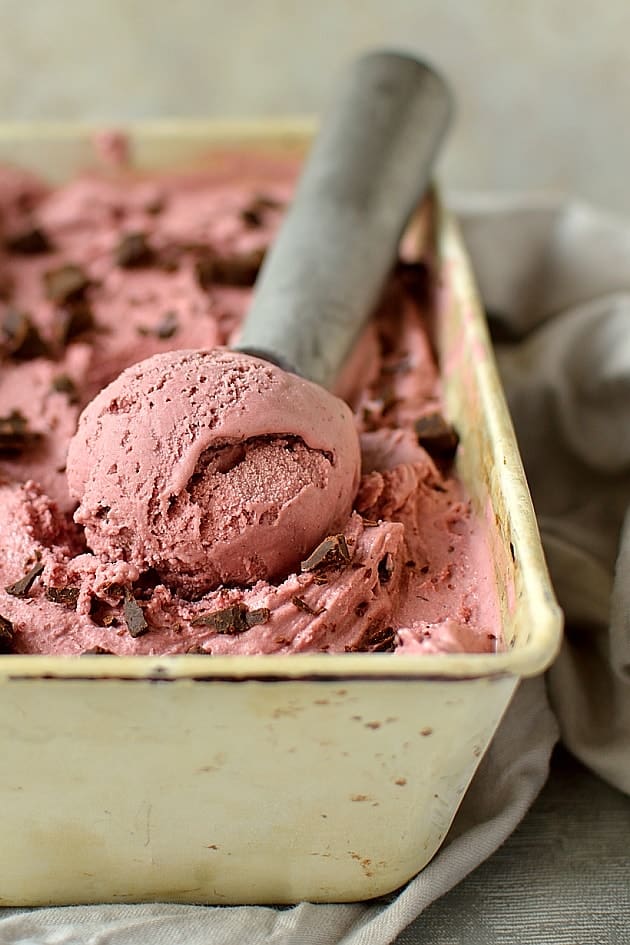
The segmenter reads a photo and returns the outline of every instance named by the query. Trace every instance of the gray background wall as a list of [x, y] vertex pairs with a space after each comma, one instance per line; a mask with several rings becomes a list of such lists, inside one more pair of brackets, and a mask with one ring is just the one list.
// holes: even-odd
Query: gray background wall
[[89, 0], [0, 0], [0, 119], [83, 118], [108, 121], [154, 116], [273, 116], [315, 113], [326, 103], [341, 65], [355, 53], [380, 42], [425, 52], [452, 79], [459, 103], [458, 122], [441, 169], [448, 184], [457, 188], [536, 188], [570, 191], [608, 207], [630, 211], [630, 188], [627, 183], [630, 148], [630, 3], [622, 0], [401, 0]]

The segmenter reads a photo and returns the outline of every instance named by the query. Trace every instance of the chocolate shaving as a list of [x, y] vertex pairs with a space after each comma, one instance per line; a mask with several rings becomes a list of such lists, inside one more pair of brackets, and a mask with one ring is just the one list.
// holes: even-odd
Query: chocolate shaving
[[24, 452], [41, 439], [41, 435], [30, 430], [28, 426], [28, 421], [19, 410], [14, 409], [8, 415], [0, 417], [0, 455], [17, 455]]
[[144, 635], [149, 630], [142, 608], [133, 596], [130, 591], [126, 591], [123, 604], [123, 613], [129, 634], [134, 638]]
[[301, 562], [301, 571], [303, 572], [332, 567], [340, 566], [349, 563], [351, 559], [346, 540], [344, 534], [337, 534], [324, 539], [305, 560]]
[[380, 627], [377, 625], [371, 625], [356, 646], [348, 649], [355, 652], [393, 652], [396, 647], [396, 633], [392, 626]]
[[79, 588], [72, 586], [54, 587], [56, 586], [47, 586], [45, 592], [46, 597], [52, 602], [72, 607], [76, 606], [79, 595]]
[[61, 346], [65, 346], [72, 341], [95, 328], [95, 323], [92, 311], [86, 302], [78, 301], [67, 306], [56, 314], [55, 334], [57, 343]]
[[292, 599], [292, 603], [300, 610], [312, 616], [318, 616], [327, 609], [323, 606], [316, 610], [309, 605], [306, 601], [298, 596], [294, 596]]
[[22, 598], [28, 597], [30, 591], [35, 581], [42, 573], [44, 569], [44, 565], [38, 562], [20, 579], [14, 583], [5, 587], [6, 592], [15, 597]]
[[140, 268], [152, 265], [155, 260], [155, 254], [148, 242], [145, 234], [141, 232], [134, 232], [126, 234], [122, 237], [115, 251], [116, 264], [122, 268]]
[[178, 319], [176, 313], [172, 311], [168, 311], [163, 316], [161, 320], [153, 327], [139, 326], [137, 328], [138, 333], [145, 336], [149, 335], [153, 335], [158, 338], [163, 339], [171, 338], [177, 331], [179, 327]]
[[99, 645], [96, 645], [85, 650], [80, 654], [81, 656], [90, 655], [115, 655], [112, 651], [105, 648]]
[[270, 616], [269, 608], [250, 610], [244, 604], [239, 602], [220, 610], [200, 615], [191, 622], [193, 626], [206, 626], [210, 627], [220, 634], [236, 635], [249, 629], [253, 626], [267, 622]]
[[13, 652], [14, 634], [14, 628], [12, 622], [7, 618], [1, 615], [0, 616], [0, 652], [5, 654]]
[[430, 454], [445, 458], [450, 458], [455, 454], [459, 441], [459, 437], [454, 427], [448, 423], [442, 414], [436, 411], [419, 418], [415, 422], [414, 427], [419, 442]]
[[5, 239], [5, 247], [8, 252], [21, 255], [38, 255], [50, 252], [53, 248], [47, 234], [39, 227], [34, 225], [12, 235]]
[[395, 569], [394, 558], [391, 552], [387, 552], [380, 560], [377, 567], [379, 583], [385, 584], [390, 581]]
[[221, 286], [250, 287], [254, 285], [263, 260], [265, 251], [261, 249], [245, 253], [236, 253], [230, 256], [207, 256], [197, 261], [195, 267], [195, 272], [198, 284], [206, 291], [217, 285]]
[[67, 396], [69, 403], [74, 404], [78, 403], [79, 397], [77, 388], [73, 380], [68, 374], [63, 373], [55, 376], [52, 380], [52, 388], [54, 392], [65, 394]]
[[43, 340], [37, 328], [28, 314], [14, 309], [7, 309], [2, 322], [2, 333], [4, 337], [4, 345], [9, 355], [16, 359], [27, 360], [46, 355], [48, 351], [47, 346]]
[[90, 283], [88, 276], [80, 266], [73, 264], [67, 264], [44, 273], [44, 285], [47, 298], [59, 306], [82, 299]]

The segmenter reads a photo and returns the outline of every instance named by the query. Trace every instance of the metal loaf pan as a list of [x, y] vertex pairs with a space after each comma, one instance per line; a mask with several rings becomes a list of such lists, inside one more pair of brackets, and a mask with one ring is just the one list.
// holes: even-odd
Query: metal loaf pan
[[[161, 900], [204, 903], [279, 903], [356, 900], [388, 893], [424, 867], [442, 843], [463, 795], [520, 679], [544, 671], [559, 647], [561, 620], [551, 589], [527, 487], [475, 287], [454, 221], [443, 207], [435, 215], [441, 284], [436, 326], [447, 411], [462, 436], [457, 466], [478, 514], [486, 519], [492, 543], [506, 651], [495, 654], [406, 656], [366, 654], [241, 657], [90, 657], [2, 656], [0, 664], [0, 906]], [[140, 167], [180, 164], [199, 157], [220, 163], [223, 149], [289, 154], [305, 148], [310, 123], [272, 124], [174, 123], [130, 128], [133, 150]], [[40, 125], [0, 129], [0, 159], [14, 161], [60, 180], [89, 162], [91, 129]]]

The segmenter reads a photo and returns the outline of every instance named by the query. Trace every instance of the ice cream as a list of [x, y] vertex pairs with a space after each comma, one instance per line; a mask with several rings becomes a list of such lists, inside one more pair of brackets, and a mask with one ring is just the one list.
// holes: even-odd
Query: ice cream
[[[296, 167], [274, 158], [233, 158], [193, 174], [83, 176], [54, 191], [13, 169], [0, 172], [0, 338], [3, 361], [0, 370], [0, 649], [21, 653], [176, 653], [413, 652], [494, 650], [497, 646], [497, 598], [484, 523], [476, 519], [451, 464], [458, 437], [443, 416], [439, 380], [430, 334], [426, 265], [412, 260], [398, 265], [380, 309], [351, 358], [338, 389], [353, 409], [334, 408], [316, 440], [307, 383], [296, 379], [282, 417], [270, 417], [256, 407], [257, 383], [276, 383], [272, 366], [226, 352], [235, 343], [260, 262], [290, 197]], [[216, 419], [203, 426], [204, 387], [220, 359], [229, 361], [228, 378], [246, 363], [248, 380]], [[130, 372], [143, 396], [136, 416], [115, 393], [120, 372]], [[256, 483], [258, 468], [278, 468], [277, 490], [261, 504]], [[169, 386], [170, 367], [189, 358], [186, 402], [180, 385]], [[361, 445], [361, 478], [357, 485], [356, 432]], [[251, 554], [250, 528], [265, 538]], [[211, 530], [219, 512], [226, 529], [220, 536]], [[69, 451], [81, 412], [92, 399]]]
[[246, 584], [283, 577], [295, 570], [321, 540], [345, 526], [359, 485], [360, 464], [359, 444], [352, 413], [343, 401], [306, 380], [259, 359], [220, 348], [200, 351], [188, 350], [158, 354], [127, 369], [95, 398], [84, 412], [68, 452], [67, 475], [71, 494], [81, 502], [74, 518], [84, 529], [88, 546], [104, 560], [125, 560], [134, 567], [133, 580], [152, 567], [166, 585], [188, 596], [198, 596], [221, 584]]

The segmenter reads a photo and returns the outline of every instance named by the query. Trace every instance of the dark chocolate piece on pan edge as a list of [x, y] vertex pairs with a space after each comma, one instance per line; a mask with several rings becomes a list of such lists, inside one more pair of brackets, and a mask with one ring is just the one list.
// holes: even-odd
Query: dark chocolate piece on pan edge
[[414, 428], [420, 444], [431, 454], [446, 458], [451, 457], [455, 454], [459, 441], [459, 437], [454, 427], [437, 411], [418, 418], [415, 422]]
[[20, 579], [14, 583], [5, 587], [6, 592], [13, 596], [20, 598], [27, 597], [35, 581], [42, 573], [44, 569], [44, 565], [38, 562]]
[[251, 610], [242, 603], [236, 603], [223, 609], [199, 615], [191, 621], [193, 626], [208, 626], [220, 634], [236, 635], [245, 631], [256, 625], [268, 622], [270, 615], [269, 608], [262, 608]]

